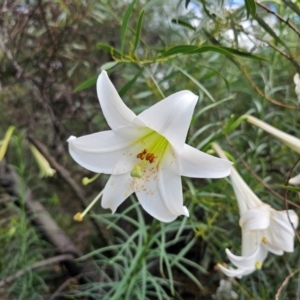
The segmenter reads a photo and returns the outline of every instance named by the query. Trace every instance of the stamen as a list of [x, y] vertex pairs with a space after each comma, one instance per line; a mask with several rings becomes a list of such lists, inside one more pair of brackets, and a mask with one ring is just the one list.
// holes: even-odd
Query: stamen
[[144, 149], [142, 152], [137, 155], [137, 158], [141, 158], [139, 159], [144, 160], [147, 154], [147, 149]]
[[84, 217], [87, 213], [100, 198], [103, 194], [104, 190], [104, 188], [94, 199], [82, 213], [80, 212], [76, 213], [73, 218], [75, 221], [80, 222], [82, 221]]
[[146, 156], [146, 160], [150, 162], [151, 163], [153, 163], [155, 158], [154, 154], [152, 153], [148, 153]]
[[82, 178], [82, 183], [83, 185], [87, 185], [91, 183], [97, 179], [101, 174], [102, 173], [97, 173], [99, 174], [95, 174], [93, 177], [89, 178], [87, 177]]
[[130, 174], [133, 177], [141, 178], [143, 176], [143, 172], [140, 171], [146, 166], [148, 162], [151, 164], [156, 161], [160, 161], [164, 154], [169, 143], [166, 138], [165, 138], [154, 131], [149, 134], [139, 141], [145, 146], [147, 145], [147, 150], [146, 148], [144, 149], [136, 155], [137, 158], [142, 160], [142, 162], [138, 165], [134, 167]]
[[73, 217], [74, 220], [78, 222], [81, 222], [83, 219], [82, 213], [81, 212], [77, 212], [79, 213], [76, 213]]
[[131, 172], [130, 175], [133, 177], [141, 178], [143, 176], [143, 172], [141, 170], [141, 166], [138, 165], [137, 164]]
[[259, 270], [262, 268], [262, 262], [260, 261], [256, 261], [255, 263], [255, 267], [258, 271]]

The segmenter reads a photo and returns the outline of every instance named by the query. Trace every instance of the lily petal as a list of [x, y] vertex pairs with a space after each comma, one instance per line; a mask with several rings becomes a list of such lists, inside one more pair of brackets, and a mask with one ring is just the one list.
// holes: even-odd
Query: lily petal
[[134, 183], [134, 190], [142, 207], [152, 216], [157, 219], [163, 222], [171, 222], [177, 218], [178, 214], [172, 214], [165, 204], [163, 197], [160, 192], [158, 180], [158, 176], [156, 166], [155, 166], [149, 168], [145, 168], [142, 178], [135, 178]]
[[116, 129], [123, 126], [127, 126], [132, 125], [132, 121], [136, 116], [125, 104], [120, 97], [114, 86], [111, 82], [107, 75], [106, 71], [102, 71], [98, 78], [97, 83], [97, 93], [102, 110], [106, 120], [111, 129]]
[[262, 230], [268, 228], [270, 224], [270, 206], [266, 204], [264, 204], [260, 206], [255, 208], [252, 208], [245, 212], [241, 217], [239, 221], [240, 226], [242, 227], [244, 232], [250, 231], [253, 230]]
[[259, 245], [258, 245], [255, 251], [252, 255], [248, 256], [237, 256], [232, 253], [229, 249], [226, 249], [226, 253], [229, 259], [236, 267], [244, 269], [250, 269], [255, 268], [256, 263], [259, 262], [261, 263], [266, 259], [268, 252], [261, 244]]
[[172, 214], [177, 215], [184, 215], [189, 216], [186, 214], [186, 210], [183, 205], [182, 185], [181, 181], [181, 177], [179, 174], [179, 166], [177, 158], [171, 146], [169, 146], [165, 153], [162, 161], [159, 166], [158, 179], [160, 192], [163, 200], [166, 206]]
[[198, 178], [220, 178], [228, 176], [230, 173], [230, 168], [232, 164], [230, 161], [223, 159], [218, 158], [205, 153], [198, 150], [186, 144], [185, 144], [182, 152], [180, 156], [180, 165], [181, 169], [180, 173], [182, 176]]
[[220, 264], [218, 264], [218, 266], [220, 269], [226, 276], [231, 277], [235, 277], [240, 278], [246, 275], [250, 274], [255, 271], [255, 269], [254, 267], [250, 269], [229, 269], [224, 267]]
[[151, 107], [147, 109], [138, 115], [138, 119], [167, 139], [175, 148], [179, 153], [182, 150], [187, 133], [191, 120], [194, 109], [197, 102], [198, 96], [189, 91], [182, 91], [176, 93], [157, 103]]
[[97, 173], [114, 174], [122, 174], [130, 171], [134, 165], [136, 159], [134, 155], [130, 155], [133, 146], [132, 141], [118, 134], [114, 131], [104, 131], [102, 132], [96, 133], [76, 138], [71, 138], [68, 140], [69, 146], [69, 152], [75, 161], [87, 169]]
[[295, 233], [290, 223], [289, 218], [293, 224], [296, 229], [298, 225], [298, 217], [296, 213], [292, 210], [288, 210], [289, 219], [287, 215], [287, 211], [279, 211], [273, 210], [271, 214], [271, 219], [270, 226], [267, 231], [267, 244], [269, 244], [276, 248], [281, 249], [286, 252], [293, 252], [294, 248], [294, 239]]
[[101, 204], [104, 209], [108, 208], [112, 210], [112, 213], [115, 213], [116, 210], [119, 205], [134, 192], [133, 185], [134, 181], [133, 176], [132, 178], [128, 172], [127, 174], [117, 175], [112, 175], [109, 179], [105, 186]]
[[256, 250], [257, 246], [260, 242], [260, 238], [261, 239], [257, 231], [252, 231], [244, 232], [242, 229], [242, 256], [247, 256], [245, 257], [252, 255]]
[[234, 167], [232, 167], [230, 176], [232, 185], [237, 199], [241, 217], [247, 210], [251, 208], [259, 207], [264, 204], [263, 203], [250, 188], [239, 174]]

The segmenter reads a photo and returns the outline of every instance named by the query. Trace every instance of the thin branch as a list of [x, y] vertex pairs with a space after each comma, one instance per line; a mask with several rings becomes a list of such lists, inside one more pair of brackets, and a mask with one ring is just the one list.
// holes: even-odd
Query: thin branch
[[250, 35], [254, 37], [256, 39], [262, 42], [267, 44], [271, 47], [276, 51], [279, 53], [293, 64], [297, 70], [300, 70], [300, 66], [296, 60], [291, 56], [288, 54], [284, 52], [276, 46], [268, 41], [267, 41], [252, 33], [248, 31], [244, 30], [243, 32], [248, 35]]
[[[40, 142], [34, 137], [30, 134], [28, 134], [28, 138], [31, 143], [36, 147], [47, 160], [50, 164], [57, 172], [61, 177], [71, 188], [74, 193], [80, 201], [82, 208], [84, 209], [87, 207], [86, 198], [84, 191], [82, 189], [71, 176], [69, 172], [60, 164], [56, 161], [54, 157], [50, 154], [41, 142]], [[110, 244], [110, 239], [106, 231], [102, 229], [102, 228], [93, 217], [91, 221], [95, 227], [103, 241], [106, 245]]]
[[272, 14], [278, 18], [281, 22], [285, 24], [289, 27], [300, 37], [300, 30], [297, 29], [289, 20], [289, 19], [286, 20], [281, 16], [277, 13], [273, 11], [266, 6], [257, 1], [255, 1], [256, 4], [265, 10], [269, 13]]
[[[28, 187], [24, 192], [24, 200], [26, 212], [28, 218], [37, 228], [40, 232], [56, 249], [57, 253], [62, 254], [72, 254], [74, 258], [82, 256], [82, 253], [76, 247], [71, 239], [65, 233], [56, 223], [41, 203], [35, 200], [32, 192]], [[0, 186], [3, 186], [9, 194], [17, 199], [17, 203], [19, 198], [21, 198], [20, 191], [24, 190], [22, 185], [22, 181], [15, 171], [4, 162], [6, 161], [1, 161], [0, 166]]]
[[286, 203], [288, 203], [293, 206], [299, 209], [300, 209], [300, 205], [299, 205], [292, 201], [282, 196], [270, 187], [267, 183], [263, 181], [261, 177], [254, 172], [253, 171], [247, 163], [240, 155], [233, 145], [231, 141], [227, 135], [225, 135], [227, 141], [233, 151], [238, 158], [242, 163], [247, 170], [259, 181], [262, 185], [274, 195]]
[[300, 269], [298, 269], [292, 273], [287, 277], [286, 278], [281, 285], [278, 290], [275, 296], [275, 299], [278, 300], [279, 300], [279, 297], [283, 289], [287, 284], [290, 279], [298, 273], [300, 272]]
[[31, 271], [35, 269], [40, 268], [45, 266], [54, 264], [65, 261], [69, 261], [74, 260], [74, 256], [70, 254], [63, 254], [41, 261], [37, 262], [27, 267], [23, 270], [20, 270], [18, 271], [14, 274], [5, 278], [4, 280], [0, 281], [0, 288], [5, 286], [5, 285], [10, 283], [14, 281], [16, 279], [22, 276], [27, 272]]
[[[288, 210], [289, 210], [287, 198], [288, 192], [288, 188], [287, 190], [286, 188], [284, 197], [285, 201], [285, 206], [287, 214], [288, 219], [293, 229], [295, 234], [297, 237], [298, 241], [300, 241], [300, 237], [291, 220], [290, 217]], [[291, 175], [293, 172], [293, 171], [297, 165], [300, 161], [300, 155], [299, 157], [295, 163], [292, 167], [290, 171], [287, 180], [286, 178], [285, 186], [288, 186], [288, 183], [291, 177]]]
[[245, 66], [241, 61], [239, 58], [238, 61], [242, 71], [248, 80], [250, 84], [257, 92], [260, 95], [265, 99], [274, 104], [278, 106], [290, 109], [296, 110], [300, 110], [300, 108], [299, 106], [295, 106], [282, 103], [272, 98], [267, 96], [253, 81]]
[[79, 279], [83, 276], [87, 276], [95, 274], [97, 272], [90, 272], [88, 273], [82, 273], [76, 276], [69, 278], [59, 286], [57, 290], [48, 298], [46, 299], [50, 300], [54, 300], [56, 297], [60, 296], [61, 292], [70, 284], [75, 280], [73, 279]]
[[[16, 202], [20, 204], [20, 197], [24, 198], [25, 211], [28, 219], [34, 225], [36, 230], [50, 243], [55, 247], [56, 252], [60, 255], [69, 255], [67, 259], [61, 260], [68, 271], [70, 276], [76, 276], [80, 274], [95, 274], [96, 271], [94, 267], [90, 262], [85, 260], [78, 263], [75, 259], [82, 256], [82, 252], [78, 249], [70, 238], [56, 223], [40, 202], [35, 200], [32, 192], [28, 187], [24, 190], [22, 181], [15, 171], [5, 163], [5, 159], [0, 162], [0, 186], [4, 187], [11, 196], [16, 198]], [[79, 278], [82, 283], [86, 283], [95, 281], [95, 278], [91, 276], [83, 276]], [[19, 273], [12, 275], [13, 276], [23, 276]], [[37, 266], [43, 265], [45, 262], [40, 262]], [[19, 194], [21, 190], [24, 195]]]
[[81, 188], [75, 181], [71, 176], [69, 172], [60, 164], [56, 161], [54, 157], [50, 154], [43, 144], [39, 141], [32, 135], [28, 133], [28, 138], [31, 143], [37, 148], [50, 164], [71, 188], [76, 195], [80, 201], [82, 208], [85, 208], [87, 205], [86, 201], [86, 197], [82, 189]]
[[49, 26], [44, 9], [43, 5], [42, 0], [39, 0], [38, 2], [40, 11], [41, 11], [43, 21], [47, 31], [48, 36], [52, 43], [54, 48], [54, 52], [55, 51], [57, 50], [57, 46], [55, 42], [55, 40], [51, 31], [49, 27]]

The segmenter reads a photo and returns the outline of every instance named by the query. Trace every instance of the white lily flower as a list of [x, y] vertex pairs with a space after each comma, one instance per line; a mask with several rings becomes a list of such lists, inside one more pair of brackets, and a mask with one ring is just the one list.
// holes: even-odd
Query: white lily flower
[[105, 187], [102, 199], [102, 207], [111, 209], [113, 213], [124, 200], [134, 192], [143, 208], [151, 215], [161, 221], [170, 222], [180, 215], [189, 216], [189, 212], [183, 203], [181, 176], [201, 178], [221, 178], [229, 175], [231, 162], [211, 156], [185, 144], [185, 140], [192, 116], [198, 97], [189, 91], [182, 91], [174, 94], [161, 101], [136, 116], [121, 99], [108, 77], [106, 72], [102, 71], [97, 81], [97, 93], [103, 113], [111, 130], [92, 134], [78, 138], [72, 137], [68, 138], [69, 146], [69, 151], [74, 160], [87, 169], [99, 173], [112, 174]]
[[300, 139], [297, 138], [278, 129], [252, 116], [247, 116], [246, 120], [250, 123], [258, 127], [267, 132], [275, 137], [299, 154], [300, 154]]
[[[298, 215], [292, 210], [288, 210], [278, 211], [274, 209], [269, 205], [261, 201], [254, 193], [241, 177], [234, 167], [231, 167], [230, 179], [238, 202], [239, 211], [241, 216], [239, 223], [242, 229], [242, 256], [236, 256], [226, 249], [226, 252], [229, 259], [238, 269], [228, 269], [220, 265], [220, 269], [229, 277], [241, 277], [249, 274], [256, 270], [261, 268], [263, 263], [267, 256], [268, 251], [280, 256], [285, 252], [293, 252], [294, 246], [294, 238], [295, 234], [294, 230], [298, 225]], [[213, 147], [220, 157], [226, 158], [225, 154], [217, 144], [214, 144]], [[294, 227], [291, 226], [290, 220]]]

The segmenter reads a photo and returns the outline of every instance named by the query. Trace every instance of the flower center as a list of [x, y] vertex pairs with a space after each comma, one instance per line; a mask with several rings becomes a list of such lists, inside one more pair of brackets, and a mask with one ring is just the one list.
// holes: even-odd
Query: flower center
[[136, 154], [136, 158], [138, 159], [138, 164], [134, 166], [134, 167], [130, 174], [132, 177], [141, 178], [143, 175], [143, 170], [147, 165], [155, 163], [157, 164], [161, 161], [167, 147], [168, 147], [169, 143], [167, 139], [156, 132], [152, 131], [141, 138], [138, 142], [141, 146], [141, 151]]

